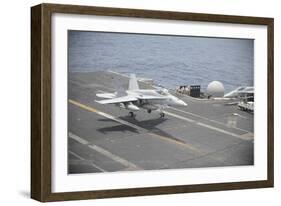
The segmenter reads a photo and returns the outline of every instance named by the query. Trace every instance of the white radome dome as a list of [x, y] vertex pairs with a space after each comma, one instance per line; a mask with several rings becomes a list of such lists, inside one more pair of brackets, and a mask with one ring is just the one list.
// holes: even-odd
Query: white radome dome
[[224, 95], [224, 87], [222, 83], [218, 81], [213, 81], [210, 83], [209, 84], [207, 88], [207, 94], [210, 95], [212, 96], [210, 97], [223, 97]]

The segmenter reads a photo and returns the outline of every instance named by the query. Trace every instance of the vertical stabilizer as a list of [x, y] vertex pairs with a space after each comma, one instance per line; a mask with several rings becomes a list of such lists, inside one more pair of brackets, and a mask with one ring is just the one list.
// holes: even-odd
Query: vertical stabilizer
[[116, 91], [116, 95], [114, 96], [118, 97], [127, 95], [126, 90], [122, 84], [119, 79], [115, 78], [112, 78], [112, 82], [115, 90]]
[[139, 90], [138, 81], [137, 83], [136, 75], [135, 74], [131, 74], [130, 77], [129, 83], [129, 87], [128, 90]]

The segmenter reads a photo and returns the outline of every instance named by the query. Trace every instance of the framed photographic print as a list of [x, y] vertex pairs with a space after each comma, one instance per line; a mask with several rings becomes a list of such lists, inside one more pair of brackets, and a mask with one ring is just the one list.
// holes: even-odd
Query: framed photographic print
[[273, 187], [274, 170], [273, 165], [274, 146], [273, 141], [273, 22], [271, 18], [221, 15], [98, 7], [49, 4], [41, 4], [31, 8], [31, 182], [31, 197], [41, 202], [146, 195]]

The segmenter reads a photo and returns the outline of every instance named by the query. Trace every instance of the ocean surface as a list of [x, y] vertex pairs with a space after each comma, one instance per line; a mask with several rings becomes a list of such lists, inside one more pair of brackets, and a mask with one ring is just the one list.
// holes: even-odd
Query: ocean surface
[[152, 35], [116, 33], [75, 31], [68, 31], [68, 66], [70, 72], [82, 72], [110, 70], [125, 74], [135, 73], [139, 77], [153, 79], [155, 83], [163, 86], [167, 88], [175, 88], [180, 85], [190, 85], [197, 84], [201, 85], [203, 92], [211, 81], [217, 80], [223, 83], [226, 92], [230, 91], [239, 86], [253, 86], [254, 66], [254, 40], [246, 39], [211, 38], [201, 37]]

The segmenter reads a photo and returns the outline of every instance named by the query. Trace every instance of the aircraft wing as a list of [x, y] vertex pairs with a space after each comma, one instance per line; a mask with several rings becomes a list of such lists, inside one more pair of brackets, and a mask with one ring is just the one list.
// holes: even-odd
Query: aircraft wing
[[109, 99], [97, 101], [95, 101], [101, 104], [112, 104], [121, 103], [128, 102], [137, 101], [138, 99], [134, 97], [130, 96], [122, 96], [124, 97], [120, 97]]
[[255, 92], [253, 91], [240, 91], [236, 93], [240, 94], [253, 94]]

